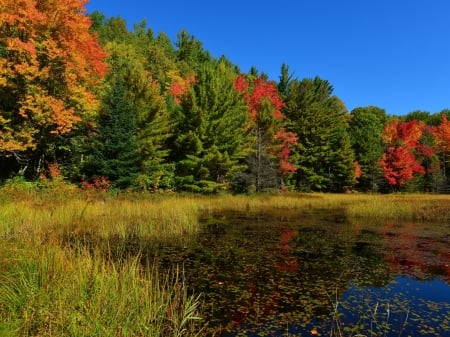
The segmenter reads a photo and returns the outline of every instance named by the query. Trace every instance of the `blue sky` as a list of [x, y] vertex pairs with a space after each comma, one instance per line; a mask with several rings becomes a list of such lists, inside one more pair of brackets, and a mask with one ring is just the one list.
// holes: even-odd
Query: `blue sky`
[[329, 81], [334, 86], [334, 94], [341, 98], [349, 111], [356, 107], [374, 105], [384, 108], [388, 114], [401, 115], [416, 110], [422, 110], [434, 113], [450, 107], [450, 0], [280, 0], [276, 1], [258, 0], [197, 1], [175, 0], [160, 1], [142, 0], [91, 0], [87, 7], [89, 12], [97, 9], [108, 17], [121, 16], [130, 26], [145, 19], [148, 25], [155, 33], [164, 32], [174, 41], [178, 32], [183, 28], [203, 43], [203, 47], [216, 57], [224, 55], [245, 73], [253, 66], [269, 75], [270, 79], [278, 80], [282, 63], [286, 63], [297, 78], [302, 79], [318, 76]]

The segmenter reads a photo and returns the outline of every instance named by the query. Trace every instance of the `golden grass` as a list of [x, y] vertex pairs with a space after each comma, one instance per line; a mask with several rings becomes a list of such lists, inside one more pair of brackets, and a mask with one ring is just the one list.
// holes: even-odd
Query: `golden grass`
[[18, 238], [30, 242], [58, 241], [61, 235], [79, 235], [86, 233], [104, 238], [114, 235], [122, 238], [129, 234], [131, 228], [135, 236], [166, 241], [197, 233], [200, 216], [227, 211], [236, 211], [251, 214], [273, 212], [288, 212], [299, 215], [316, 214], [338, 214], [348, 219], [408, 220], [421, 221], [450, 221], [450, 195], [412, 194], [371, 195], [361, 194], [296, 194], [292, 193], [275, 195], [234, 196], [228, 195], [211, 197], [190, 195], [179, 195], [157, 196], [135, 194], [113, 197], [103, 193], [94, 194], [81, 191], [73, 194], [47, 193], [28, 194], [24, 197], [12, 194], [0, 201], [0, 235], [9, 238]]
[[205, 199], [198, 199], [197, 203], [202, 211], [217, 212], [228, 210], [255, 213], [278, 211], [292, 211], [301, 214], [317, 214], [336, 213], [344, 216], [348, 219], [363, 219], [429, 221], [450, 221], [450, 195], [414, 194], [399, 194], [379, 195], [357, 194], [325, 194], [315, 193], [313, 194], [291, 194], [244, 196], [227, 196]]

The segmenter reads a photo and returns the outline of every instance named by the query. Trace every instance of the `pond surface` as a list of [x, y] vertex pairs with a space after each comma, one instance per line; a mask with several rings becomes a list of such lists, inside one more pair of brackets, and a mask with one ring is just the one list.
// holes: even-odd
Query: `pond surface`
[[193, 292], [203, 294], [205, 317], [208, 335], [225, 337], [240, 336], [357, 336], [450, 336], [450, 224], [402, 223], [369, 224], [362, 222], [350, 223], [338, 217], [317, 219], [301, 217], [294, 214], [250, 216], [246, 214], [232, 213], [205, 218], [202, 232], [192, 243], [182, 248], [174, 246], [161, 255], [161, 264], [183, 264], [187, 281]]

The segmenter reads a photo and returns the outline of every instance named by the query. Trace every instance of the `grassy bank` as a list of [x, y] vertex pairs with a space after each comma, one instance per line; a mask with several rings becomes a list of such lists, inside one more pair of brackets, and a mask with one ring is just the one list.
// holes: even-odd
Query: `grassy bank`
[[278, 212], [296, 216], [337, 214], [350, 220], [356, 219], [433, 221], [448, 224], [450, 220], [450, 196], [430, 195], [291, 194], [247, 196], [218, 196], [164, 195], [122, 194], [117, 196], [65, 187], [42, 190], [5, 188], [0, 191], [0, 295], [0, 336], [190, 336], [201, 335], [201, 299], [196, 295], [190, 295], [183, 280], [182, 266], [175, 266], [170, 270], [161, 271], [150, 259], [142, 259], [141, 253], [150, 251], [151, 246], [181, 243], [197, 233], [199, 220], [202, 215], [231, 211], [241, 211], [251, 214]]

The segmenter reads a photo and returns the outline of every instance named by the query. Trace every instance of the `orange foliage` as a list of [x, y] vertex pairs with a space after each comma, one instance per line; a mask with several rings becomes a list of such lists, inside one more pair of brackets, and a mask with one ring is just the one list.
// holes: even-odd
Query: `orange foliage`
[[10, 99], [0, 102], [0, 151], [9, 154], [14, 151], [21, 151], [36, 147], [37, 140], [56, 134], [64, 134], [73, 130], [82, 119], [95, 112], [97, 104], [93, 90], [101, 78], [105, 75], [107, 68], [103, 60], [106, 56], [94, 36], [89, 33], [91, 22], [84, 7], [87, 1], [83, 0], [49, 0], [45, 1], [25, 0], [0, 0], [0, 49], [4, 50], [0, 63], [0, 92]]
[[189, 89], [191, 85], [195, 84], [196, 80], [195, 76], [187, 76], [184, 78], [177, 74], [176, 72], [171, 71], [168, 73], [168, 77], [171, 78], [172, 82], [170, 85], [169, 90], [170, 94], [174, 97], [175, 105], [181, 105], [181, 99], [187, 94]]
[[382, 137], [383, 141], [389, 145], [382, 157], [380, 163], [381, 168], [383, 169], [385, 178], [391, 186], [403, 186], [407, 182], [413, 179], [414, 174], [425, 174], [425, 169], [416, 159], [415, 151], [427, 156], [431, 156], [432, 152], [429, 148], [420, 144], [421, 139], [425, 128], [425, 123], [421, 121], [416, 121], [404, 122], [395, 120], [386, 125]]
[[432, 132], [434, 136], [435, 140], [435, 145], [439, 152], [446, 154], [450, 154], [450, 122], [445, 114], [442, 114], [442, 116], [441, 123], [435, 128], [434, 128]]
[[353, 166], [354, 164], [354, 174], [357, 179], [361, 177], [362, 173], [362, 169], [358, 161], [354, 161]]
[[423, 131], [425, 127], [425, 123], [421, 121], [415, 121], [403, 122], [398, 120], [394, 120], [386, 125], [383, 133], [382, 138], [385, 143], [393, 145], [395, 144], [402, 145], [406, 145], [410, 147], [416, 147], [422, 137]]

